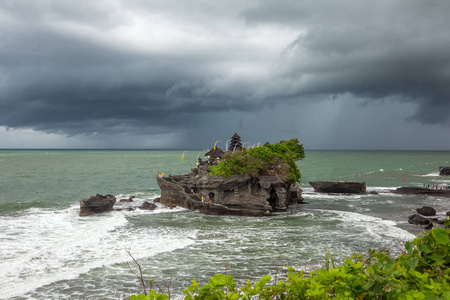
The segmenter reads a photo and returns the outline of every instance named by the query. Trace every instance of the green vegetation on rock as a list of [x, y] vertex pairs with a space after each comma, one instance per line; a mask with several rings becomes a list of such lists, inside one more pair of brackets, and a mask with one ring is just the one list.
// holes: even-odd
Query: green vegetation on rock
[[247, 175], [253, 177], [268, 175], [272, 173], [286, 177], [289, 183], [294, 183], [300, 181], [301, 174], [295, 162], [305, 157], [303, 146], [299, 142], [297, 138], [284, 140], [274, 144], [269, 144], [252, 148], [248, 150], [238, 151], [231, 153], [227, 153], [224, 157], [222, 161], [215, 166], [211, 166], [209, 175], [212, 175], [228, 177], [232, 175]]
[[[271, 283], [272, 278], [268, 275], [264, 276], [258, 281], [253, 283], [249, 281], [241, 288], [237, 287], [231, 275], [215, 274], [203, 287], [193, 279], [191, 285], [184, 290], [185, 300], [214, 299], [338, 299], [399, 299], [403, 300], [416, 299], [450, 299], [450, 231], [442, 228], [434, 228], [428, 233], [414, 239], [405, 244], [405, 250], [396, 258], [391, 257], [388, 250], [369, 250], [366, 255], [356, 254], [338, 263], [327, 255], [327, 261], [324, 268], [310, 273], [307, 277], [304, 271], [296, 271], [290, 268], [286, 279]], [[137, 299], [168, 299], [166, 295], [151, 291], [149, 295], [130, 296], [130, 300]], [[448, 218], [446, 224], [450, 223]]]

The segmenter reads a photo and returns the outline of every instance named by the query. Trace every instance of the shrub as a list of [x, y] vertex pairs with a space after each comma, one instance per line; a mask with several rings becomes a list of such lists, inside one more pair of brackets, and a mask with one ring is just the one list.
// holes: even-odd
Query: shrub
[[[398, 299], [402, 300], [417, 299], [450, 299], [450, 230], [439, 228], [433, 228], [428, 234], [424, 234], [405, 244], [405, 250], [395, 259], [390, 257], [388, 250], [369, 250], [366, 255], [356, 254], [347, 258], [337, 266], [331, 258], [331, 266], [311, 272], [309, 277], [305, 277], [305, 272], [288, 268], [289, 272], [286, 279], [267, 285], [273, 279], [268, 275], [264, 276], [258, 281], [253, 283], [249, 282], [238, 290], [231, 275], [216, 274], [203, 286], [193, 280], [191, 285], [183, 291], [187, 300], [210, 299], [334, 299]], [[149, 296], [140, 295], [131, 297], [130, 299], [167, 299], [152, 290]], [[148, 298], [131, 298], [133, 297], [146, 297]]]
[[287, 178], [288, 183], [294, 183], [300, 181], [301, 174], [295, 162], [305, 157], [303, 146], [299, 142], [297, 138], [285, 140], [278, 143], [255, 147], [250, 149], [226, 154], [223, 159], [218, 165], [210, 167], [210, 175], [222, 176], [227, 177], [239, 174], [254, 177], [263, 175], [267, 175], [272, 172]]

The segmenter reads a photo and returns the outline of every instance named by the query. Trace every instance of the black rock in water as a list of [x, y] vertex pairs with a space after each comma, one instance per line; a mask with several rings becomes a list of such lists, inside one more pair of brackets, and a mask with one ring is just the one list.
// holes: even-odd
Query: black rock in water
[[442, 176], [450, 176], [450, 167], [441, 167], [443, 166], [439, 167], [439, 175]]
[[127, 199], [122, 199], [118, 202], [133, 202], [133, 200], [135, 197], [136, 196], [131, 196]]
[[435, 216], [436, 214], [436, 210], [434, 208], [425, 206], [424, 207], [416, 209], [416, 211], [420, 214], [424, 216]]
[[394, 193], [399, 194], [404, 194], [425, 195], [434, 195], [444, 197], [450, 197], [450, 190], [442, 189], [433, 189], [421, 187], [400, 187], [393, 191]]
[[79, 216], [88, 216], [109, 211], [111, 211], [117, 199], [112, 195], [103, 195], [97, 194], [96, 196], [92, 196], [88, 198], [80, 200], [80, 211]]
[[416, 214], [409, 216], [408, 221], [410, 224], [423, 225], [427, 225], [431, 223], [429, 219], [423, 217], [417, 214]]
[[434, 226], [432, 222], [431, 222], [425, 226], [424, 229], [425, 229], [429, 230], [433, 228]]
[[157, 205], [156, 204], [145, 201], [139, 208], [143, 210], [153, 210], [157, 208]]
[[366, 187], [365, 182], [345, 181], [312, 181], [308, 183], [314, 188], [315, 192], [326, 193], [338, 193], [357, 194], [366, 193]]

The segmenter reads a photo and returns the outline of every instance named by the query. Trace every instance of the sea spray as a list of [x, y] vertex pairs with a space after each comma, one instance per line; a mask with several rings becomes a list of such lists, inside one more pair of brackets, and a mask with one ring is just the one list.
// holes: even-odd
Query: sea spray
[[[136, 227], [130, 226], [126, 215], [152, 213], [141, 211], [124, 213], [120, 212], [114, 212], [88, 217], [78, 217], [78, 207], [73, 206], [67, 209], [59, 211], [36, 209], [27, 210], [19, 216], [0, 218], [0, 234], [2, 259], [0, 263], [0, 295], [7, 298], [31, 291], [45, 285], [62, 280], [71, 280], [93, 269], [113, 265], [127, 261], [131, 258], [126, 254], [125, 249], [130, 249], [136, 259], [153, 256], [162, 252], [166, 252], [185, 247], [193, 243], [196, 230], [168, 227], [163, 230], [159, 227], [157, 231], [149, 227]], [[150, 238], [151, 242], [144, 242]]]

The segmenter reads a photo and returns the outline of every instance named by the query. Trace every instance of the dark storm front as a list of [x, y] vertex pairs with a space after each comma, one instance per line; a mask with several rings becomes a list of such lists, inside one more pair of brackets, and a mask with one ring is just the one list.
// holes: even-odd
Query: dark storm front
[[[163, 284], [174, 278], [173, 290], [179, 292], [193, 279], [205, 281], [217, 272], [224, 272], [224, 263], [240, 280], [255, 279], [265, 274], [277, 272], [275, 265], [309, 269], [319, 266], [324, 262], [324, 246], [336, 257], [375, 248], [389, 248], [398, 253], [400, 242], [409, 240], [418, 234], [421, 229], [407, 223], [407, 218], [418, 207], [431, 205], [441, 214], [448, 209], [448, 199], [423, 195], [400, 195], [387, 192], [403, 185], [417, 186], [450, 184], [448, 179], [438, 175], [439, 166], [448, 165], [449, 152], [343, 152], [307, 151], [305, 159], [298, 164], [303, 176], [300, 186], [307, 205], [292, 206], [284, 216], [258, 218], [231, 216], [207, 216], [180, 208], [169, 209], [159, 204], [154, 211], [117, 211], [85, 218], [79, 217], [79, 200], [97, 194], [112, 194], [119, 199], [135, 196], [136, 205], [146, 201], [151, 201], [161, 194], [155, 179], [159, 171], [168, 174], [187, 174], [194, 166], [200, 151], [187, 151], [181, 163], [182, 151], [0, 151], [1, 182], [0, 207], [0, 296], [6, 298], [33, 299], [63, 298], [69, 294], [74, 296], [86, 294], [88, 299], [104, 299], [128, 294], [139, 289], [139, 283], [130, 272], [127, 263], [131, 261], [125, 249], [129, 249], [142, 266], [145, 276]], [[347, 195], [316, 194], [307, 182], [319, 180], [345, 180], [366, 182], [368, 192], [374, 190], [379, 194]]]

